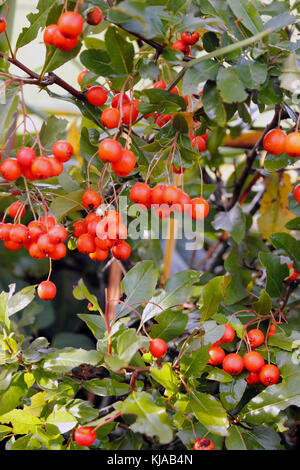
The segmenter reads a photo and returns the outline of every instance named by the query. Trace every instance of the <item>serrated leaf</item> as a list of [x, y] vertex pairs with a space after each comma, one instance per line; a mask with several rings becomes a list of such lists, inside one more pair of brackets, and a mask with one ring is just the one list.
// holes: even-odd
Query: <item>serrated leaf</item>
[[56, 0], [39, 0], [37, 5], [38, 13], [30, 13], [27, 17], [30, 23], [30, 26], [24, 28], [18, 38], [16, 46], [18, 48], [22, 47], [34, 40], [37, 36], [38, 32], [40, 28], [46, 26], [47, 17], [52, 8], [56, 4]]

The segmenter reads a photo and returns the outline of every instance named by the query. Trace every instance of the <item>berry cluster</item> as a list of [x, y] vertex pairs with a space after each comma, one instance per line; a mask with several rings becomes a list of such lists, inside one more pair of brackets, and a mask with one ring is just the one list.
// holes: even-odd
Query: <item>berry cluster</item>
[[199, 39], [199, 33], [196, 31], [193, 32], [185, 31], [181, 34], [181, 39], [174, 42], [173, 46], [172, 44], [172, 49], [175, 49], [180, 51], [184, 53], [185, 56], [189, 56], [191, 52], [191, 50], [190, 46], [191, 46], [197, 43]]
[[98, 151], [99, 157], [103, 162], [107, 162], [111, 163], [111, 167], [115, 174], [121, 177], [125, 177], [129, 175], [133, 170], [136, 164], [136, 158], [133, 152], [127, 149], [123, 149], [121, 145], [117, 140], [109, 138], [105, 138], [100, 144]]
[[[247, 342], [252, 350], [248, 352], [242, 357], [236, 353], [231, 353], [225, 356], [225, 352], [218, 344], [233, 342], [235, 335], [235, 331], [229, 324], [225, 324], [225, 331], [221, 339], [215, 343], [209, 350], [209, 363], [214, 366], [221, 365], [224, 371], [231, 375], [239, 375], [245, 367], [249, 374], [246, 380], [249, 384], [253, 385], [262, 384], [266, 386], [272, 385], [277, 383], [280, 377], [280, 371], [275, 365], [271, 364], [265, 365], [265, 361], [262, 355], [254, 349], [260, 346], [266, 341], [263, 332], [258, 329], [251, 329], [247, 334]], [[268, 336], [276, 333], [274, 328], [270, 330]]]
[[204, 198], [200, 197], [192, 199], [182, 190], [172, 185], [166, 185], [160, 184], [151, 189], [147, 183], [137, 183], [131, 188], [130, 195], [131, 201], [139, 205], [143, 209], [149, 209], [153, 206], [157, 215], [161, 218], [169, 218], [174, 211], [182, 213], [187, 212], [190, 217], [195, 220], [202, 220], [207, 217], [209, 210], [209, 204]]
[[279, 155], [285, 152], [288, 155], [293, 158], [297, 158], [300, 157], [300, 133], [297, 131], [293, 132], [288, 135], [282, 130], [279, 128], [273, 129], [266, 134], [263, 141], [263, 146], [266, 151], [273, 155]]
[[[85, 219], [74, 223], [74, 228], [73, 235], [77, 240], [77, 248], [80, 253], [88, 254], [90, 258], [95, 261], [103, 261], [107, 259], [111, 249], [113, 257], [119, 260], [124, 260], [130, 257], [131, 251], [131, 247], [125, 240], [127, 237], [127, 228], [122, 222], [122, 218], [121, 214], [114, 210], [110, 210], [105, 213], [104, 217], [99, 216], [96, 212], [90, 212]], [[82, 202], [85, 207], [97, 209], [101, 202], [101, 198], [95, 191], [89, 190], [84, 193], [82, 198]]]
[[67, 162], [74, 154], [73, 146], [68, 141], [59, 141], [54, 144], [52, 151], [53, 155], [49, 156], [37, 156], [33, 148], [27, 147], [21, 148], [17, 154], [16, 159], [12, 158], [8, 158], [3, 161], [0, 166], [0, 173], [3, 179], [7, 181], [16, 181], [21, 175], [30, 180], [44, 180], [61, 174], [63, 170], [63, 163]]

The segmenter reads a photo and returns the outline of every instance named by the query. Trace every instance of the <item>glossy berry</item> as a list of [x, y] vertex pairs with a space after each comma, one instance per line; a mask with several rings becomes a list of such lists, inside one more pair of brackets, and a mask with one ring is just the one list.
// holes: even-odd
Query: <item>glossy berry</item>
[[217, 346], [211, 346], [208, 351], [210, 358], [208, 362], [212, 365], [217, 365], [222, 364], [223, 361], [225, 357], [225, 353], [223, 349], [221, 347]]
[[279, 381], [280, 375], [280, 371], [275, 365], [269, 364], [263, 367], [260, 372], [259, 375], [260, 380], [264, 385], [269, 386], [275, 384]]
[[197, 31], [191, 32], [187, 31], [183, 31], [185, 32], [181, 33], [181, 39], [185, 44], [190, 45], [194, 45], [199, 39], [199, 34]]
[[121, 158], [116, 162], [112, 163], [112, 169], [117, 175], [121, 177], [125, 177], [129, 175], [133, 170], [135, 168], [136, 162], [136, 158], [133, 152], [129, 150], [124, 150], [123, 149]]
[[131, 248], [129, 244], [127, 242], [123, 241], [122, 242], [116, 245], [112, 248], [112, 253], [114, 257], [115, 258], [119, 260], [125, 260], [129, 258], [131, 253]]
[[53, 45], [59, 49], [60, 50], [67, 52], [73, 50], [76, 46], [78, 42], [78, 38], [76, 37], [73, 38], [69, 38], [63, 35], [59, 29], [60, 28], [56, 28], [53, 32]]
[[224, 371], [233, 376], [233, 375], [237, 375], [241, 373], [244, 367], [244, 362], [242, 357], [238, 354], [234, 353], [229, 353], [224, 359], [222, 364], [223, 368]]
[[294, 189], [293, 194], [295, 199], [299, 204], [300, 202], [300, 184], [298, 184]]
[[6, 19], [2, 16], [0, 16], [0, 34], [4, 32], [6, 30], [7, 24]]
[[12, 251], [16, 251], [18, 250], [22, 247], [22, 243], [15, 242], [10, 240], [6, 241], [5, 239], [4, 244], [4, 245], [8, 250]]
[[53, 172], [51, 163], [49, 161], [48, 157], [37, 157], [34, 161], [31, 167], [31, 170], [36, 180], [37, 179], [46, 179], [52, 177]]
[[[112, 99], [111, 106], [114, 108], [119, 108], [121, 104], [121, 93], [117, 93]], [[130, 103], [130, 99], [124, 92], [122, 100], [123, 105]]]
[[84, 76], [89, 73], [89, 70], [82, 70], [84, 71], [80, 72], [77, 78], [77, 81], [80, 86], [81, 86], [81, 83]]
[[150, 343], [149, 350], [152, 355], [153, 356], [157, 358], [162, 358], [166, 353], [168, 348], [166, 342], [163, 340], [159, 338], [154, 338], [156, 339], [151, 339]]
[[190, 55], [190, 47], [186, 43], [181, 40], [176, 40], [178, 41], [175, 41], [171, 48], [172, 49], [178, 50], [182, 52], [187, 56]]
[[95, 7], [89, 11], [87, 15], [86, 20], [88, 24], [94, 26], [100, 24], [102, 20], [103, 16], [102, 12], [99, 7]]
[[62, 141], [57, 141], [53, 146], [52, 151], [53, 155], [58, 159], [63, 162], [66, 162], [70, 160], [70, 159], [74, 154], [74, 150], [72, 144], [67, 141], [61, 140]]
[[77, 248], [80, 253], [87, 254], [94, 253], [96, 249], [95, 241], [95, 237], [87, 233], [85, 233], [80, 236], [77, 241]]
[[204, 140], [202, 136], [197, 136], [195, 139], [195, 141], [192, 141], [192, 147], [194, 148], [197, 143], [197, 145], [198, 151], [201, 152], [206, 150], [206, 143], [205, 138]]
[[188, 212], [191, 218], [195, 220], [202, 220], [206, 218], [209, 212], [209, 205], [207, 201], [203, 198], [202, 197], [198, 198], [191, 199], [191, 203], [189, 207]]
[[290, 157], [295, 158], [300, 157], [300, 132], [293, 132], [287, 136], [285, 144], [285, 151]]
[[146, 206], [148, 206], [149, 203], [151, 198], [151, 188], [145, 183], [136, 183], [131, 189], [130, 193], [130, 197], [131, 201], [138, 204], [142, 204]]
[[161, 184], [154, 187], [151, 192], [151, 203], [155, 205], [159, 205], [163, 203], [164, 197], [163, 199], [164, 193], [164, 192], [167, 187], [166, 185], [161, 185]]
[[106, 162], [110, 162], [112, 163], [118, 161], [122, 156], [123, 149], [122, 148], [121, 144], [117, 141], [113, 139], [109, 138], [105, 138], [100, 144], [98, 151], [99, 156], [102, 161]]
[[74, 227], [73, 234], [74, 237], [78, 238], [85, 233], [86, 233], [86, 225], [84, 221], [78, 221], [74, 223]]
[[94, 261], [100, 261], [98, 262], [104, 261], [108, 258], [109, 252], [108, 250], [102, 250], [102, 249], [97, 247], [95, 252], [89, 254], [90, 259], [91, 259]]
[[104, 110], [101, 116], [101, 121], [103, 125], [109, 129], [113, 129], [117, 127], [118, 127], [120, 120], [120, 113], [119, 109], [115, 108], [109, 108], [105, 110]]
[[51, 227], [47, 234], [49, 235], [51, 242], [52, 242], [56, 244], [63, 243], [67, 239], [68, 233], [67, 229], [64, 227], [60, 225], [56, 225], [52, 227]]
[[171, 206], [172, 205], [177, 203], [179, 199], [180, 194], [179, 190], [175, 187], [171, 185], [165, 188], [163, 195], [163, 202]]
[[288, 282], [291, 282], [295, 280], [299, 277], [299, 273], [293, 266], [293, 264], [288, 264], [288, 267], [291, 273], [291, 274], [288, 278], [284, 279]]
[[255, 348], [261, 346], [264, 342], [265, 339], [262, 331], [258, 329], [252, 329], [247, 333], [247, 337], [250, 344], [251, 348]]
[[21, 176], [22, 172], [21, 168], [17, 160], [10, 158], [8, 158], [2, 162], [0, 166], [0, 173], [3, 179], [7, 180], [8, 181], [14, 181], [18, 179]]
[[258, 372], [250, 372], [246, 380], [247, 381], [249, 385], [257, 385], [261, 383], [260, 379], [259, 374]]
[[51, 253], [50, 258], [53, 260], [59, 260], [65, 257], [67, 253], [67, 249], [64, 243], [59, 243], [57, 244], [56, 244], [54, 249]]
[[92, 427], [81, 427], [77, 429], [76, 428], [74, 435], [75, 442], [80, 446], [88, 447], [92, 445], [95, 441], [97, 437], [96, 432]]
[[44, 33], [44, 43], [47, 45], [54, 45], [55, 42], [54, 37], [56, 30], [57, 32], [58, 27], [56, 24], [52, 24], [48, 26], [47, 26]]
[[194, 450], [214, 450], [214, 445], [212, 441], [208, 438], [199, 438], [198, 440], [197, 438], [194, 444]]
[[263, 146], [266, 151], [274, 155], [278, 155], [282, 154], [285, 150], [286, 140], [287, 140], [287, 136], [285, 132], [278, 128], [279, 129], [274, 129], [267, 133], [263, 141]]
[[82, 203], [84, 207], [91, 210], [93, 209], [97, 209], [100, 205], [102, 201], [100, 195], [96, 192], [92, 190], [88, 189], [90, 190], [85, 191], [82, 197]]
[[251, 351], [247, 353], [246, 353], [244, 357], [244, 364], [246, 369], [250, 372], [259, 372], [261, 368], [265, 365], [265, 363], [264, 359], [261, 354], [256, 351]]
[[41, 222], [37, 221], [33, 221], [28, 224], [28, 232], [29, 236], [32, 241], [37, 241], [40, 236], [46, 233], [46, 228]]
[[106, 102], [108, 98], [108, 93], [106, 89], [101, 86], [100, 85], [98, 86], [94, 86], [88, 89], [87, 94], [87, 99], [89, 103], [95, 106], [103, 106]]
[[129, 126], [135, 122], [138, 116], [139, 112], [137, 107], [132, 103], [126, 103], [128, 104], [124, 104], [122, 108], [122, 121], [124, 124]]
[[51, 228], [57, 224], [55, 223], [57, 223], [55, 218], [47, 214], [41, 218], [40, 221], [47, 229], [48, 231]]
[[26, 211], [24, 204], [23, 205], [20, 201], [16, 201], [10, 205], [9, 208], [9, 213], [10, 217], [14, 218], [16, 217], [21, 218], [25, 215]]
[[53, 282], [49, 281], [43, 281], [43, 282], [39, 284], [37, 292], [40, 299], [49, 301], [55, 298], [57, 290], [55, 285]]
[[14, 242], [24, 244], [22, 243], [26, 242], [28, 234], [28, 230], [26, 226], [22, 224], [14, 224], [10, 231], [10, 240]]
[[84, 21], [81, 15], [75, 12], [69, 11], [62, 14], [59, 19], [57, 25], [60, 31], [65, 37], [69, 38], [73, 38], [77, 37], [82, 33], [84, 25]]
[[48, 256], [53, 251], [55, 247], [55, 243], [53, 242], [52, 241], [48, 233], [44, 233], [46, 234], [42, 234], [38, 239], [37, 243], [40, 250]]
[[51, 176], [54, 177], [54, 176], [58, 176], [62, 173], [64, 169], [63, 162], [57, 158], [53, 156], [49, 156], [51, 157], [48, 157], [48, 162], [49, 162], [51, 166], [52, 172]]
[[228, 343], [232, 342], [235, 337], [235, 331], [230, 324], [226, 324], [224, 325], [225, 329], [223, 336], [218, 341], [214, 343], [214, 346], [220, 344], [224, 343]]
[[35, 152], [32, 148], [28, 147], [24, 147], [19, 150], [17, 154], [17, 159], [18, 163], [22, 166], [31, 166], [33, 163], [36, 157], [36, 153]]
[[271, 324], [269, 331], [267, 335], [268, 339], [271, 335], [272, 336], [276, 334], [276, 326], [273, 324]]

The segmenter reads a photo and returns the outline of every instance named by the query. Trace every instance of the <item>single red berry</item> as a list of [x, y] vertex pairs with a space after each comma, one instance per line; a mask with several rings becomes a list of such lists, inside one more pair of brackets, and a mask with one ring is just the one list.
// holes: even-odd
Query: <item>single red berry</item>
[[300, 184], [298, 184], [294, 189], [293, 194], [295, 199], [299, 204], [300, 202]]
[[42, 234], [38, 239], [37, 243], [40, 250], [47, 255], [50, 255], [51, 253], [55, 248], [55, 243], [53, 243], [48, 233], [44, 233], [46, 234]]
[[80, 235], [77, 241], [77, 248], [80, 253], [87, 254], [94, 253], [96, 249], [95, 241], [95, 237], [87, 233], [85, 234]]
[[74, 150], [72, 144], [67, 141], [60, 140], [62, 141], [57, 141], [53, 146], [52, 151], [54, 156], [58, 159], [63, 162], [66, 162], [70, 160], [70, 159], [74, 154]]
[[285, 143], [285, 151], [289, 156], [293, 158], [297, 158], [300, 157], [300, 132], [293, 132], [287, 136]]
[[69, 38], [63, 35], [59, 29], [60, 28], [58, 28], [53, 31], [53, 45], [58, 48], [58, 49], [63, 51], [66, 52], [73, 50], [76, 46], [78, 42], [78, 38], [76, 37], [73, 38]]
[[22, 170], [17, 160], [12, 158], [8, 158], [2, 162], [0, 166], [0, 173], [3, 179], [7, 180], [8, 181], [14, 181], [18, 179], [21, 175], [22, 174]]
[[95, 261], [100, 261], [98, 262], [104, 261], [108, 258], [109, 252], [109, 250], [103, 250], [97, 247], [95, 252], [89, 254], [90, 259], [94, 260]]
[[10, 240], [4, 240], [4, 245], [8, 250], [13, 251], [17, 251], [22, 248], [22, 243], [15, 242]]
[[208, 362], [212, 365], [217, 365], [222, 364], [223, 361], [225, 357], [225, 353], [223, 349], [221, 347], [217, 346], [211, 346], [208, 351], [210, 358]]
[[120, 113], [119, 109], [115, 108], [112, 107], [105, 110], [103, 112], [101, 116], [101, 121], [103, 125], [109, 129], [113, 129], [117, 127], [118, 127], [120, 120]]
[[2, 16], [0, 16], [0, 34], [4, 32], [6, 30], [7, 24], [6, 19]]
[[88, 189], [90, 190], [85, 191], [82, 197], [82, 203], [84, 207], [91, 210], [93, 209], [97, 209], [100, 205], [102, 201], [100, 195], [95, 191]]
[[185, 31], [182, 33], [181, 34], [181, 39], [185, 44], [190, 45], [194, 45], [199, 39], [199, 33], [196, 31], [193, 32]]
[[[114, 108], [119, 108], [121, 104], [121, 93], [117, 93], [112, 99], [111, 106]], [[130, 103], [130, 99], [124, 92], [122, 100], [123, 105]]]
[[11, 228], [14, 226], [11, 224], [9, 224], [1, 222], [0, 225], [0, 240], [7, 241], [11, 240], [10, 239], [10, 234]]
[[57, 244], [56, 244], [54, 249], [51, 253], [50, 258], [53, 260], [59, 260], [65, 257], [67, 253], [67, 249], [64, 243], [59, 243]]
[[84, 71], [80, 72], [77, 78], [77, 81], [80, 86], [81, 86], [81, 83], [84, 76], [89, 73], [89, 70], [82, 70]]
[[250, 372], [259, 372], [261, 368], [265, 365], [265, 363], [264, 359], [261, 354], [256, 351], [250, 351], [244, 355], [244, 364], [246, 369]]
[[33, 221], [28, 224], [28, 232], [29, 236], [32, 241], [37, 241], [40, 236], [46, 233], [46, 229], [44, 225], [41, 222], [37, 221]]
[[265, 339], [262, 331], [258, 329], [252, 329], [247, 333], [247, 337], [249, 341], [251, 348], [255, 348], [261, 346], [264, 342]]
[[92, 445], [95, 441], [97, 437], [95, 430], [91, 427], [81, 427], [77, 429], [76, 428], [74, 435], [75, 442], [80, 446], [88, 447]]
[[261, 383], [260, 379], [259, 374], [258, 372], [250, 372], [246, 380], [247, 381], [249, 385], [257, 385]]
[[287, 282], [291, 282], [295, 280], [299, 277], [299, 273], [293, 266], [293, 264], [288, 264], [288, 269], [289, 267], [290, 273], [291, 273], [289, 277], [285, 279]]
[[84, 21], [82, 17], [79, 13], [69, 11], [62, 14], [59, 19], [57, 25], [60, 31], [65, 37], [69, 38], [73, 38], [78, 37], [82, 33], [84, 25]]
[[14, 218], [16, 217], [21, 218], [25, 215], [26, 211], [24, 203], [23, 205], [20, 201], [16, 201], [10, 205], [9, 208], [9, 213], [10, 217]]
[[55, 33], [58, 28], [57, 24], [52, 24], [48, 26], [47, 26], [44, 33], [44, 43], [47, 45], [54, 45], [54, 37]]
[[34, 161], [31, 167], [31, 170], [36, 179], [46, 179], [52, 177], [53, 169], [52, 171], [52, 166], [50, 162], [48, 157], [37, 157]]
[[25, 225], [21, 224], [14, 224], [10, 231], [10, 241], [23, 244], [25, 242], [26, 242], [28, 235], [28, 229]]
[[206, 218], [209, 212], [209, 205], [207, 201], [203, 198], [202, 197], [198, 198], [191, 199], [191, 203], [188, 209], [188, 212], [191, 218], [195, 220], [202, 220]]
[[180, 193], [178, 201], [176, 207], [176, 211], [180, 213], [188, 212], [189, 208], [191, 204], [191, 200], [188, 194], [187, 195], [184, 191], [180, 190]]
[[109, 138], [105, 138], [100, 144], [98, 151], [99, 156], [102, 161], [107, 162], [115, 162], [119, 160], [122, 156], [122, 154], [123, 150], [121, 145], [117, 140]]
[[274, 155], [278, 155], [282, 154], [285, 150], [286, 143], [287, 139], [287, 136], [285, 132], [278, 128], [279, 129], [273, 129], [266, 134], [263, 141], [263, 146], [266, 151]]
[[55, 298], [57, 291], [56, 287], [54, 283], [50, 281], [44, 281], [39, 284], [37, 292], [40, 299], [49, 301]]
[[190, 48], [186, 43], [181, 40], [176, 40], [178, 41], [175, 41], [171, 48], [172, 49], [178, 50], [184, 53], [185, 56], [191, 55], [190, 54], [191, 51]]
[[64, 169], [63, 162], [57, 158], [53, 156], [49, 156], [48, 158], [48, 162], [50, 163], [52, 170], [52, 177], [57, 176], [58, 176], [62, 173]]
[[244, 362], [242, 357], [238, 354], [234, 353], [229, 353], [224, 359], [222, 364], [223, 368], [224, 371], [231, 375], [237, 375], [241, 373], [244, 367]]
[[158, 185], [154, 187], [151, 192], [151, 203], [155, 205], [159, 205], [163, 203], [164, 199], [164, 192], [167, 187], [166, 185]]
[[32, 148], [26, 147], [24, 147], [18, 151], [17, 156], [17, 160], [21, 167], [30, 167], [35, 159], [36, 158], [36, 154], [34, 150]]
[[32, 258], [37, 259], [44, 259], [46, 256], [46, 254], [40, 250], [37, 243], [36, 242], [32, 242], [29, 248], [29, 254]]
[[51, 227], [48, 233], [49, 236], [51, 241], [56, 244], [65, 242], [67, 238], [68, 234], [68, 233], [67, 229], [63, 226], [59, 225], [54, 225], [56, 226]]
[[87, 92], [87, 99], [89, 103], [95, 106], [103, 106], [106, 102], [108, 98], [108, 94], [107, 90], [103, 87], [99, 85], [100, 86], [94, 86], [89, 88]]
[[129, 258], [131, 253], [131, 248], [129, 244], [125, 241], [122, 241], [122, 242], [112, 248], [112, 253], [114, 257], [115, 258], [119, 260], [125, 260]]
[[153, 356], [157, 358], [161, 358], [166, 354], [168, 347], [166, 342], [160, 338], [154, 338], [156, 339], [151, 339], [150, 343], [149, 350], [152, 355]]
[[129, 175], [133, 170], [136, 164], [136, 158], [133, 152], [129, 150], [128, 150], [123, 149], [122, 154], [121, 158], [116, 162], [112, 162], [112, 169], [117, 175], [121, 177], [125, 177]]
[[74, 223], [74, 227], [73, 234], [74, 237], [78, 238], [85, 233], [86, 233], [86, 225], [84, 221], [78, 221]]
[[95, 7], [88, 12], [86, 20], [89, 25], [95, 26], [101, 23], [103, 16], [102, 12], [99, 7]]
[[135, 203], [140, 204], [147, 206], [150, 202], [151, 198], [151, 188], [145, 183], [136, 183], [131, 189], [130, 193], [130, 197], [131, 201]]
[[274, 365], [270, 364], [264, 366], [261, 370], [259, 374], [260, 380], [264, 385], [268, 386], [276, 384], [279, 380], [280, 376], [280, 372], [278, 368]]
[[122, 121], [124, 124], [129, 126], [135, 122], [139, 114], [138, 107], [135, 106], [134, 103], [127, 103], [123, 105], [122, 110]]
[[180, 194], [179, 190], [175, 187], [171, 185], [165, 188], [163, 195], [163, 202], [171, 206], [172, 205], [177, 203], [179, 199], [180, 195]]
[[273, 324], [271, 324], [269, 331], [267, 335], [268, 339], [271, 336], [276, 334], [276, 326]]
[[47, 214], [41, 218], [40, 221], [46, 228], [48, 230], [57, 224], [56, 219], [53, 217]]
[[194, 444], [194, 450], [214, 450], [214, 445], [212, 441], [208, 438], [201, 438], [196, 440]]
[[102, 250], [103, 251], [107, 251], [111, 249], [113, 247], [114, 243], [113, 241], [109, 239], [108, 234], [103, 233], [105, 234], [101, 235], [101, 238], [96, 237], [95, 240], [96, 247]]

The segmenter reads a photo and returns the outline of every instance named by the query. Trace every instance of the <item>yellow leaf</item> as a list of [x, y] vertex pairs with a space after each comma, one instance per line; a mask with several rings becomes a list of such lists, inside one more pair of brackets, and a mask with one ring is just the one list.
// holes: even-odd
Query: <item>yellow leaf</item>
[[294, 216], [288, 208], [288, 197], [294, 187], [287, 172], [283, 174], [276, 173], [266, 179], [266, 191], [262, 199], [260, 210], [261, 217], [258, 220], [258, 227], [264, 238], [268, 240], [271, 234], [277, 232], [289, 232], [289, 230], [285, 228], [286, 223], [290, 220], [294, 218]]
[[42, 410], [46, 403], [45, 401], [45, 397], [47, 392], [39, 392], [37, 393], [31, 397], [31, 402], [30, 406], [28, 406], [24, 405], [24, 411], [34, 416], [39, 417]]
[[79, 161], [80, 164], [84, 163], [82, 158], [79, 154], [80, 150], [80, 133], [77, 127], [77, 119], [75, 119], [71, 125], [68, 132], [67, 136], [67, 140], [71, 143], [74, 149], [74, 154], [75, 158]]

